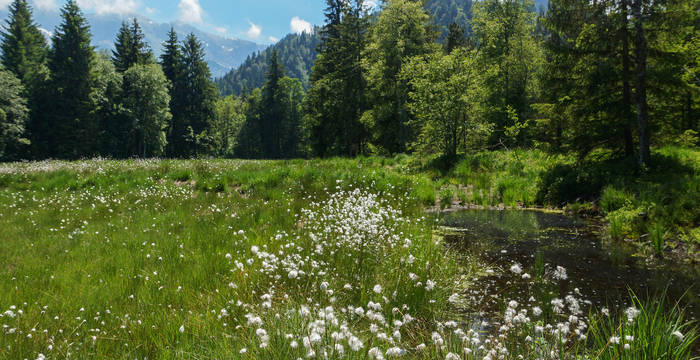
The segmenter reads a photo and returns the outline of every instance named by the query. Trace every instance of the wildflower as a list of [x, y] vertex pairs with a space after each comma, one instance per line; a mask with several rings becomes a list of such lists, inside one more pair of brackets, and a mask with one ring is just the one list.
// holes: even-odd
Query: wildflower
[[416, 346], [416, 351], [421, 351], [425, 349], [426, 348], [426, 344], [422, 343]]
[[242, 348], [239, 352], [239, 354], [243, 354], [247, 353], [247, 349], [246, 348]]
[[624, 349], [627, 350], [631, 349], [630, 348], [630, 344], [629, 343], [625, 343], [624, 345]]
[[514, 274], [518, 274], [522, 273], [522, 269], [519, 264], [515, 263], [510, 267], [510, 271], [514, 273]]
[[453, 304], [458, 302], [459, 300], [459, 294], [454, 293], [448, 298], [448, 302], [453, 303]]
[[259, 247], [257, 246], [252, 246], [251, 249], [251, 251], [253, 255], [257, 255], [259, 252]]
[[378, 284], [373, 287], [373, 291], [378, 294], [380, 294], [382, 291], [382, 287]]
[[398, 347], [392, 347], [388, 349], [387, 348], [386, 355], [388, 357], [398, 357], [402, 356], [405, 352], [406, 351]]
[[298, 342], [295, 340], [293, 340], [290, 344], [290, 346], [292, 349], [296, 349], [298, 346]]
[[291, 270], [290, 272], [289, 270], [288, 277], [289, 279], [293, 279], [297, 278], [298, 274], [299, 273], [295, 270]]
[[432, 291], [434, 288], [436, 284], [435, 282], [431, 280], [427, 280], [426, 282], [426, 286], [425, 287], [426, 291]]
[[683, 341], [684, 337], [684, 336], [681, 332], [677, 330], [678, 331], [673, 332], [672, 335], [676, 337], [677, 338], [679, 339], [677, 340]]
[[568, 278], [567, 273], [565, 268], [558, 265], [553, 275], [553, 278], [556, 280], [565, 280]]
[[627, 317], [627, 318], [630, 323], [639, 315], [641, 311], [633, 307], [630, 307], [625, 310], [625, 313]]
[[542, 312], [541, 308], [536, 306], [532, 308], [532, 312], [534, 316], [539, 316], [543, 313]]
[[451, 352], [446, 355], [445, 360], [460, 360], [460, 357], [458, 355]]
[[525, 280], [529, 280], [531, 277], [532, 276], [527, 273], [525, 273], [522, 275], [522, 279]]
[[621, 337], [613, 336], [609, 339], [609, 341], [610, 343], [615, 344], [619, 344], [621, 339], [619, 338]]
[[433, 341], [434, 344], [439, 347], [440, 345], [441, 347], [444, 343], [444, 341], [440, 334], [436, 332], [433, 332], [431, 337]]
[[370, 359], [375, 359], [380, 360], [378, 359], [383, 359], [383, 355], [381, 351], [381, 350], [376, 347], [372, 347], [368, 352]]
[[228, 252], [225, 256], [226, 259], [230, 261], [232, 259], [232, 255], [229, 253]]
[[185, 329], [184, 325], [183, 325], [179, 328], [179, 332], [181, 333], [184, 333]]

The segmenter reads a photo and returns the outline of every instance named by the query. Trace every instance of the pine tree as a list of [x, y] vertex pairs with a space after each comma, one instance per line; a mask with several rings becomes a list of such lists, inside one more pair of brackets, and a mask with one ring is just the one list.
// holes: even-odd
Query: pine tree
[[366, 108], [365, 94], [366, 82], [362, 68], [363, 53], [366, 43], [366, 33], [369, 26], [363, 4], [360, 0], [352, 2], [327, 0], [326, 23], [321, 32], [321, 42], [318, 48], [319, 54], [312, 69], [311, 84], [305, 104], [306, 112], [310, 119], [311, 145], [315, 153], [320, 156], [344, 155], [351, 156], [360, 153], [365, 143], [366, 131], [360, 120], [361, 115]]
[[145, 36], [136, 18], [134, 18], [131, 24], [123, 22], [115, 41], [115, 50], [113, 50], [113, 61], [118, 72], [124, 72], [134, 65], [138, 64], [145, 65], [153, 62], [153, 54], [145, 40]]
[[466, 41], [464, 28], [455, 22], [450, 24], [449, 29], [447, 40], [445, 46], [445, 50], [447, 54], [451, 54], [454, 49], [459, 48], [466, 46]]
[[183, 102], [184, 91], [180, 87], [184, 84], [182, 79], [184, 66], [181, 48], [177, 34], [172, 27], [168, 34], [168, 40], [164, 43], [160, 61], [164, 74], [170, 83], [169, 91], [170, 95], [170, 108], [172, 116], [167, 132], [167, 143], [166, 153], [170, 156], [181, 156], [181, 152], [184, 147], [184, 140], [182, 137], [186, 130], [186, 124], [187, 120], [184, 115]]
[[46, 40], [34, 22], [32, 16], [32, 10], [25, 0], [14, 0], [9, 7], [9, 17], [6, 21], [5, 29], [1, 34], [2, 38], [0, 60], [6, 69], [13, 72], [18, 78], [26, 84], [29, 83], [29, 76], [36, 71], [44, 63], [47, 52], [47, 47]]
[[210, 149], [209, 127], [215, 116], [215, 109], [218, 93], [216, 87], [211, 80], [211, 74], [208, 66], [204, 59], [205, 54], [203, 45], [194, 34], [189, 34], [182, 45], [183, 69], [182, 76], [176, 79], [174, 101], [181, 101], [182, 111], [179, 115], [183, 128], [177, 128], [173, 125], [171, 136], [183, 144], [181, 150], [176, 150], [176, 156], [194, 156], [207, 153]]
[[92, 72], [94, 64], [94, 48], [90, 45], [91, 37], [89, 26], [87, 21], [75, 0], [69, 0], [61, 11], [62, 22], [56, 29], [52, 39], [53, 47], [49, 56], [48, 65], [51, 76], [49, 85], [51, 92], [51, 96], [45, 100], [50, 103], [46, 123], [52, 130], [49, 142], [51, 153], [46, 155], [61, 158], [75, 158], [95, 155], [98, 136], [97, 123], [91, 113], [94, 107], [91, 99], [92, 87]]
[[280, 81], [284, 76], [284, 70], [279, 61], [276, 49], [270, 57], [266, 78], [266, 82], [263, 88], [263, 95], [261, 112], [260, 137], [262, 141], [262, 153], [265, 158], [281, 158], [281, 130], [282, 120], [285, 115], [281, 106], [279, 97], [280, 89]]

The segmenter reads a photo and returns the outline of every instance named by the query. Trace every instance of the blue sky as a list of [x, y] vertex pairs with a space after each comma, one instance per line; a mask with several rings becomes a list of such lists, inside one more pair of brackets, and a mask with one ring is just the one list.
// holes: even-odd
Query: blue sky
[[[260, 43], [271, 43], [291, 32], [301, 32], [315, 25], [322, 25], [324, 20], [323, 13], [325, 6], [325, 0], [76, 0], [86, 13], [130, 15], [139, 14], [159, 22], [183, 21], [203, 30], [227, 37], [250, 40]], [[55, 10], [62, 6], [66, 0], [30, 0], [36, 11]], [[0, 7], [6, 7], [12, 0], [0, 0]]]

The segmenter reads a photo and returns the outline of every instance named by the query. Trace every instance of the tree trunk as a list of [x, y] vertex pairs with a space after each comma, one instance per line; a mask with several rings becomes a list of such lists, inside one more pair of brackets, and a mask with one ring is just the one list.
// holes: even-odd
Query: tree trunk
[[632, 12], [635, 19], [635, 29], [636, 35], [635, 44], [635, 48], [637, 67], [637, 87], [636, 92], [637, 114], [639, 137], [639, 147], [638, 162], [640, 166], [645, 166], [649, 164], [650, 156], [650, 137], [649, 130], [648, 107], [646, 95], [646, 63], [647, 57], [646, 40], [644, 32], [642, 16], [642, 0], [633, 0]]
[[634, 152], [634, 141], [632, 132], [633, 122], [633, 115], [631, 109], [631, 93], [629, 76], [630, 70], [630, 59], [628, 17], [628, 0], [622, 0], [621, 4], [622, 8], [622, 31], [621, 35], [622, 39], [622, 73], [623, 89], [622, 114], [624, 122], [624, 130], [625, 154], [627, 156], [631, 156]]

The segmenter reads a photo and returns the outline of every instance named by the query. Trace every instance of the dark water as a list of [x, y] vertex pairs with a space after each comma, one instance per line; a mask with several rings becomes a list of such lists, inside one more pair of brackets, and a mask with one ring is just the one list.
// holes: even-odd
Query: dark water
[[[679, 298], [689, 317], [700, 319], [700, 301], [696, 294], [700, 285], [700, 266], [655, 259], [651, 261], [641, 256], [634, 256], [634, 250], [626, 245], [602, 240], [597, 231], [597, 227], [580, 220], [559, 214], [517, 210], [494, 211], [486, 210], [466, 210], [440, 214], [443, 226], [460, 229], [454, 233], [448, 231], [447, 241], [468, 253], [476, 253], [490, 263], [507, 269], [515, 262], [521, 264], [523, 271], [532, 274], [536, 258], [542, 260], [550, 270], [562, 265], [567, 271], [568, 279], [562, 283], [560, 291], [570, 292], [577, 288], [583, 297], [599, 307], [605, 306], [613, 309], [629, 306], [629, 288], [642, 300], [666, 292], [667, 305], [672, 306]], [[528, 294], [525, 281], [515, 276], [502, 276], [494, 275], [485, 279], [482, 294], [507, 292], [505, 296], [521, 301], [526, 301]]]

